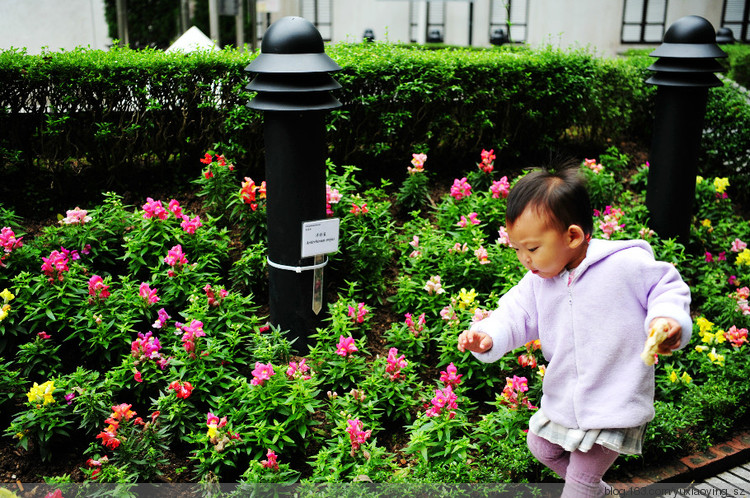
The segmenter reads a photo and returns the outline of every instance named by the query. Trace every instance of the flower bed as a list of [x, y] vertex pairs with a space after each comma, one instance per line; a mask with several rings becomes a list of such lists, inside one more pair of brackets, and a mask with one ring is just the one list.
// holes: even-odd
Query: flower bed
[[[517, 178], [497, 174], [492, 151], [482, 151], [480, 162], [454, 181], [449, 191], [435, 199], [424, 154], [415, 154], [402, 185], [361, 186], [354, 166], [328, 166], [328, 213], [341, 219], [340, 252], [330, 255], [328, 312], [306, 357], [298, 357], [287, 334], [266, 323], [265, 184], [236, 177], [231, 163], [218, 154], [206, 154], [203, 173], [195, 182], [201, 202], [193, 213], [176, 200], [147, 198], [139, 207], [126, 206], [119, 195], [108, 193], [99, 207], [72, 210], [36, 236], [25, 235], [21, 220], [10, 210], [0, 209], [2, 256], [0, 260], [0, 423], [25, 456], [49, 464], [80, 441], [79, 473], [47, 476], [51, 481], [150, 482], [164, 479], [165, 469], [178, 460], [188, 463], [168, 477], [182, 481], [267, 482], [348, 482], [363, 476], [375, 482], [536, 482], [552, 476], [528, 454], [524, 431], [539, 399], [545, 367], [538, 343], [530, 343], [493, 364], [483, 364], [455, 348], [458, 334], [493, 309], [498, 298], [524, 275], [503, 229], [506, 195]], [[595, 208], [595, 236], [613, 239], [643, 237], [651, 243], [658, 258], [675, 264], [692, 288], [695, 329], [692, 345], [658, 362], [656, 416], [647, 431], [643, 460], [704, 447], [731, 430], [734, 422], [746, 412], [750, 366], [746, 356], [750, 285], [750, 225], [733, 212], [726, 179], [698, 179], [690, 248], [649, 231], [644, 200], [648, 164], [632, 167], [630, 159], [612, 147], [597, 160], [582, 160]]]

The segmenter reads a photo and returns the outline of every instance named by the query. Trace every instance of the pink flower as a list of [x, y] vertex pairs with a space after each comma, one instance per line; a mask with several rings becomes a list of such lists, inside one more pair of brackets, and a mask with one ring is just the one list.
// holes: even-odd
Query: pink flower
[[467, 181], [468, 178], [464, 177], [460, 179], [455, 179], [453, 184], [450, 190], [450, 195], [456, 200], [460, 200], [467, 197], [471, 194], [471, 185]]
[[594, 159], [585, 159], [584, 162], [585, 166], [587, 167], [596, 173], [600, 173], [603, 169], [603, 165], [596, 163], [598, 162]]
[[298, 363], [294, 361], [290, 361], [286, 373], [290, 380], [296, 377], [300, 377], [304, 380], [308, 380], [312, 377], [306, 373], [311, 369], [306, 365], [306, 361], [304, 358]]
[[418, 336], [420, 332], [424, 329], [425, 325], [425, 313], [422, 313], [417, 319], [416, 325], [414, 322], [411, 314], [406, 312], [405, 317], [405, 323], [414, 336]]
[[526, 377], [519, 377], [514, 375], [512, 378], [506, 378], [506, 385], [501, 395], [501, 403], [512, 410], [517, 410], [519, 406], [523, 405], [530, 410], [538, 409], [530, 403], [527, 396], [519, 396], [519, 395], [528, 391], [528, 385]]
[[734, 347], [738, 348], [748, 341], [747, 337], [748, 335], [748, 330], [745, 328], [737, 329], [737, 327], [733, 325], [726, 333], [726, 338]]
[[739, 281], [736, 275], [731, 275], [728, 279], [728, 284], [732, 286], [737, 286]]
[[706, 262], [711, 263], [709, 262], [713, 262], [713, 257], [711, 253], [707, 251], [706, 250], [704, 258]]
[[456, 225], [463, 228], [467, 227], [469, 224], [476, 225], [482, 223], [477, 219], [478, 214], [475, 212], [473, 212], [468, 215], [468, 219], [463, 215], [461, 215], [460, 220]]
[[141, 282], [139, 289], [139, 296], [145, 300], [149, 305], [154, 304], [159, 301], [159, 297], [157, 295], [157, 289], [151, 289], [147, 282]]
[[218, 300], [210, 284], [206, 284], [206, 285], [203, 289], [206, 294], [208, 301], [208, 306], [218, 306], [224, 298], [228, 295], [228, 291], [224, 289], [219, 289], [219, 295]]
[[268, 449], [266, 456], [267, 460], [261, 460], [261, 467], [277, 471], [279, 470], [279, 464], [278, 466], [277, 456], [273, 450]]
[[442, 319], [448, 322], [458, 322], [458, 318], [456, 313], [452, 306], [448, 305], [443, 308], [440, 312], [440, 315]]
[[453, 362], [452, 362], [447, 366], [445, 371], [441, 371], [441, 375], [440, 380], [447, 386], [454, 388], [460, 384], [461, 380], [460, 380], [463, 374], [457, 374], [457, 369]]
[[148, 197], [146, 203], [142, 206], [144, 211], [143, 218], [145, 219], [156, 218], [160, 220], [164, 220], [168, 218], [168, 212], [163, 206], [161, 201], [154, 201], [152, 198]]
[[137, 361], [150, 360], [158, 361], [161, 357], [160, 351], [161, 346], [159, 341], [150, 331], [145, 334], [139, 333], [137, 339], [131, 343], [131, 354]]
[[153, 328], [162, 328], [170, 317], [164, 308], [161, 308], [158, 312], [158, 316], [156, 321], [152, 325]]
[[141, 372], [137, 370], [134, 373], [134, 379], [135, 381], [140, 383], [143, 381]]
[[77, 207], [73, 210], [66, 211], [66, 217], [59, 221], [60, 224], [78, 224], [82, 225], [92, 219], [91, 217], [87, 215], [87, 211]]
[[22, 247], [24, 245], [21, 241], [24, 237], [16, 238], [14, 231], [9, 227], [3, 227], [0, 231], [0, 244], [3, 248], [5, 253], [9, 253], [18, 248]]
[[493, 198], [507, 198], [510, 190], [510, 185], [507, 176], [503, 176], [499, 181], [493, 181], [493, 182], [490, 188]]
[[431, 401], [431, 407], [425, 412], [426, 416], [431, 417], [439, 416], [444, 408], [446, 408], [450, 411], [449, 418], [453, 418], [456, 414], [453, 410], [457, 408], [457, 396], [453, 391], [452, 387], [449, 385], [442, 389], [438, 389], [435, 391], [435, 395]]
[[193, 319], [188, 325], [176, 323], [176, 328], [183, 333], [181, 340], [185, 351], [190, 353], [194, 353], [197, 339], [206, 335], [203, 329], [203, 322]]
[[360, 206], [355, 203], [352, 203], [352, 209], [349, 211], [356, 216], [367, 214], [369, 211], [367, 207], [367, 203], [364, 203]]
[[489, 151], [483, 149], [481, 153], [481, 163], [477, 164], [480, 170], [488, 174], [492, 172], [494, 168], [494, 161], [496, 157], [494, 153], [494, 148]]
[[188, 263], [188, 261], [184, 253], [182, 252], [182, 248], [180, 244], [174, 246], [169, 250], [167, 255], [164, 259], [165, 263], [175, 269], [175, 268], [179, 269], [184, 265]]
[[424, 288], [428, 293], [429, 295], [440, 294], [444, 293], [446, 291], [442, 287], [441, 281], [441, 277], [438, 275], [436, 275], [431, 277], [425, 285]]
[[448, 250], [449, 253], [466, 253], [468, 250], [468, 244], [466, 243], [461, 244], [461, 243], [456, 242], [453, 247]]
[[51, 335], [50, 335], [44, 331], [40, 331], [42, 332], [38, 332], [37, 335], [38, 337], [44, 340], [47, 340], [51, 338]]
[[747, 248], [747, 244], [740, 240], [740, 239], [736, 238], [732, 243], [731, 249], [729, 249], [733, 252], [740, 252]]
[[533, 355], [524, 353], [524, 354], [519, 355], [518, 360], [520, 366], [525, 367], [536, 368], [537, 364], [536, 357]]
[[405, 355], [401, 355], [400, 357], [397, 357], [398, 351], [397, 349], [392, 347], [389, 351], [386, 361], [387, 361], [386, 372], [390, 374], [390, 378], [392, 381], [398, 379], [401, 375], [401, 369], [405, 368], [409, 364], [405, 359]]
[[183, 215], [182, 208], [177, 200], [173, 199], [169, 202], [168, 206], [168, 210], [178, 219], [183, 217]]
[[370, 430], [364, 431], [362, 422], [358, 419], [347, 419], [347, 428], [346, 430], [350, 437], [352, 449], [352, 453], [358, 450], [362, 444], [364, 444], [370, 436], [372, 431]]
[[183, 215], [181, 225], [182, 229], [189, 234], [195, 234], [197, 228], [201, 227], [202, 223], [199, 218], [199, 216], [196, 216], [192, 219], [185, 215]]
[[474, 252], [475, 255], [478, 259], [480, 264], [486, 264], [490, 263], [487, 250], [481, 246]]
[[91, 301], [98, 299], [105, 299], [110, 296], [109, 286], [104, 284], [101, 276], [97, 275], [93, 275], [89, 280], [88, 287], [88, 292], [91, 297]]
[[501, 226], [498, 232], [498, 238], [497, 242], [502, 245], [510, 247], [510, 243], [509, 236], [505, 228], [506, 227]]
[[369, 312], [366, 307], [364, 303], [358, 303], [356, 310], [352, 305], [348, 306], [348, 316], [352, 319], [354, 323], [358, 323], [360, 324], [364, 322], [365, 317]]
[[336, 354], [345, 357], [351, 353], [357, 352], [358, 348], [356, 347], [354, 339], [351, 337], [344, 338], [341, 334], [339, 342], [337, 345]]
[[43, 261], [42, 270], [51, 282], [56, 278], [60, 281], [63, 281], [65, 272], [69, 271], [68, 265], [69, 261], [68, 254], [71, 252], [63, 250], [62, 253], [54, 249], [47, 258], [42, 257]]
[[262, 386], [266, 380], [269, 380], [271, 376], [275, 374], [273, 367], [271, 363], [265, 364], [256, 361], [255, 368], [252, 372], [253, 378], [251, 381], [251, 385]]

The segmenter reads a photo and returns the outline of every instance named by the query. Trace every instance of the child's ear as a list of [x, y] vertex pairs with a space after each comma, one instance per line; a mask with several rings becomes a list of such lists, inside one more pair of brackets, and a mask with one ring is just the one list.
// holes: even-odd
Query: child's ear
[[577, 248], [585, 242], [586, 236], [584, 230], [578, 225], [569, 225], [567, 232], [568, 242], [569, 248], [573, 249]]

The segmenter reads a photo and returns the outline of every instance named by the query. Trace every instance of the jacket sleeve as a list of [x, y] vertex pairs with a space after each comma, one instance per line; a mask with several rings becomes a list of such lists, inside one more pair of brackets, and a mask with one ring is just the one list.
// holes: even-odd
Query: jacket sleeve
[[647, 295], [647, 313], [643, 328], [647, 331], [652, 320], [657, 317], [669, 317], [680, 323], [682, 336], [678, 350], [684, 348], [690, 341], [692, 333], [692, 320], [690, 316], [690, 306], [691, 298], [689, 286], [683, 280], [674, 266], [666, 262], [656, 261], [654, 265], [646, 271], [651, 278], [644, 279], [650, 287], [646, 289]]
[[538, 338], [538, 323], [532, 283], [528, 273], [520, 282], [500, 298], [497, 309], [492, 312], [490, 316], [472, 325], [471, 330], [484, 332], [492, 338], [493, 344], [490, 350], [483, 353], [471, 353], [479, 360], [487, 363], [496, 361], [504, 356], [508, 352]]

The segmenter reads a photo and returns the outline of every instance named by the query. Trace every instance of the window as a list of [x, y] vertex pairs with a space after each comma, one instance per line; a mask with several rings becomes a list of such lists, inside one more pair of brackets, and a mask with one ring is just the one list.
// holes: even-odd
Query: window
[[731, 29], [736, 40], [742, 42], [748, 42], [750, 38], [748, 31], [748, 26], [750, 15], [750, 3], [746, 0], [724, 0], [722, 16], [722, 22], [721, 26]]
[[527, 39], [528, 15], [528, 6], [529, 0], [492, 0], [490, 15], [490, 34], [494, 33], [497, 29], [502, 29], [510, 42], [516, 43], [525, 42]]
[[427, 15], [426, 38], [426, 42], [443, 42], [445, 33], [445, 1], [429, 1], [427, 4]]
[[301, 17], [313, 23], [320, 33], [324, 41], [331, 41], [332, 37], [332, 0], [301, 0]]
[[663, 41], [663, 36], [665, 31], [667, 4], [667, 0], [625, 0], [624, 5], [622, 30], [621, 39], [622, 43], [659, 43]]

